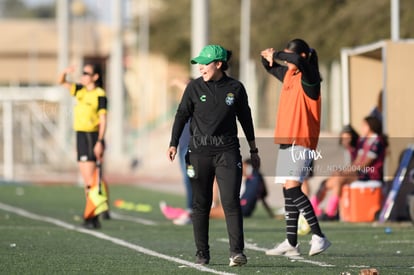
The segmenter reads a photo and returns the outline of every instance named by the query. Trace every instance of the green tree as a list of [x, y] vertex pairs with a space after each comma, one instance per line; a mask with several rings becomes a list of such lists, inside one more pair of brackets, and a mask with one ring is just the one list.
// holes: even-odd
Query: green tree
[[26, 17], [30, 15], [30, 11], [29, 10], [22, 0], [4, 0], [0, 2], [1, 8], [1, 18], [5, 18]]
[[32, 14], [37, 18], [54, 18], [56, 14], [56, 9], [54, 5], [41, 5], [34, 7], [32, 10]]
[[[191, 13], [189, 12], [191, 9], [191, 0], [180, 0], [168, 1], [164, 0], [162, 7], [158, 10], [156, 14], [151, 14], [150, 35], [150, 47], [152, 51], [159, 52], [167, 55], [172, 60], [182, 62], [189, 59], [191, 31]], [[135, 25], [139, 28], [139, 24]]]
[[[308, 41], [311, 46], [318, 50], [321, 61], [328, 62], [339, 58], [340, 49], [344, 47], [352, 47], [390, 38], [390, 0], [368, 0], [364, 1], [356, 0], [251, 0], [251, 57], [259, 59], [260, 50], [269, 47], [283, 49], [287, 42], [293, 38], [300, 37]], [[187, 63], [190, 57], [191, 21], [191, 0], [177, 0], [173, 1], [163, 0], [163, 8], [152, 14], [151, 27], [150, 47], [152, 51], [163, 53], [173, 60]], [[240, 37], [240, 0], [210, 0], [210, 43], [218, 43], [234, 51], [233, 62], [237, 63]], [[414, 12], [414, 0], [400, 0], [401, 15], [400, 33], [402, 38], [414, 37]]]
[[3, 18], [53, 18], [55, 15], [55, 8], [54, 4], [46, 5], [39, 5], [32, 8], [25, 5], [25, 3], [21, 0], [0, 0], [0, 17]]

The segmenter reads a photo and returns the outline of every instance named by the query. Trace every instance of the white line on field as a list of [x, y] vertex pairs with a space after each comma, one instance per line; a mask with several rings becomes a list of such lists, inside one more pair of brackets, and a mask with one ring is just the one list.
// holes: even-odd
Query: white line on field
[[[307, 263], [323, 267], [335, 267], [335, 265], [329, 264], [327, 263], [310, 260], [308, 260], [302, 257], [298, 256], [290, 256], [286, 258], [289, 258], [291, 261], [295, 261]], [[262, 248], [257, 246], [257, 244], [256, 244], [245, 242], [245, 248], [247, 249], [264, 252], [269, 249], [266, 248]], [[228, 243], [228, 239], [222, 238], [217, 240], [219, 241]]]
[[157, 223], [153, 221], [141, 218], [129, 216], [121, 214], [111, 211], [111, 218], [113, 218], [119, 220], [130, 221], [141, 224], [148, 225], [157, 225]]
[[387, 244], [414, 244], [414, 240], [388, 240], [390, 241], [386, 240], [388, 241], [378, 241], [378, 243]]
[[5, 211], [14, 213], [21, 216], [34, 220], [50, 223], [63, 228], [75, 231], [82, 233], [91, 235], [97, 238], [109, 241], [115, 244], [132, 249], [140, 253], [163, 259], [193, 268], [197, 270], [211, 273], [215, 274], [228, 275], [234, 275], [236, 274], [224, 272], [216, 270], [200, 265], [174, 257], [163, 254], [157, 252], [143, 247], [138, 245], [133, 244], [121, 239], [112, 237], [100, 232], [82, 228], [51, 217], [44, 216], [29, 212], [23, 209], [8, 205], [0, 202], [0, 209]]

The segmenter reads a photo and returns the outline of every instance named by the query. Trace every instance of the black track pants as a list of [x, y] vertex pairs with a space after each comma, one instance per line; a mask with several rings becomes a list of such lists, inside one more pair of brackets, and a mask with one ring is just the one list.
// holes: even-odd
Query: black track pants
[[[244, 246], [243, 225], [243, 221], [239, 197], [242, 177], [242, 163], [239, 149], [216, 153], [203, 154], [190, 152], [188, 156], [188, 160], [190, 167], [190, 177], [193, 193], [193, 207], [192, 218], [195, 242], [197, 250], [205, 251], [209, 250], [209, 215], [212, 203], [212, 198], [214, 177], [217, 178], [221, 201], [225, 215], [231, 254], [243, 252]], [[191, 172], [194, 172], [191, 178]]]

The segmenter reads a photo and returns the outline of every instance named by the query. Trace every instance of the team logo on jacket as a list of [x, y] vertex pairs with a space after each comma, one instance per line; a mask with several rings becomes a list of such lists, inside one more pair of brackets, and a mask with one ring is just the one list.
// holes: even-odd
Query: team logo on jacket
[[195, 176], [195, 171], [193, 166], [192, 165], [188, 165], [187, 168], [187, 174], [189, 178], [194, 178]]
[[227, 93], [227, 95], [225, 101], [228, 106], [230, 106], [234, 104], [234, 99], [235, 101], [234, 94], [232, 93]]

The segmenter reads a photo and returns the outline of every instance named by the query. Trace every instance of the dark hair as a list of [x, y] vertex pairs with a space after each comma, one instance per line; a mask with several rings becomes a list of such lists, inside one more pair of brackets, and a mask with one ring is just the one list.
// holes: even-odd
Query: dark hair
[[232, 51], [226, 50], [227, 52], [227, 57], [226, 61], [222, 61], [222, 65], [221, 69], [222, 71], [226, 71], [229, 67], [228, 63], [232, 56]]
[[247, 158], [243, 160], [243, 164], [244, 163], [248, 165], [252, 166], [254, 171], [258, 171], [259, 169], [253, 167], [253, 164], [251, 158]]
[[364, 118], [364, 120], [368, 125], [371, 131], [372, 131], [383, 139], [385, 146], [388, 146], [388, 138], [383, 132], [382, 122], [376, 117], [372, 116], [368, 116]]
[[98, 74], [99, 77], [98, 78], [95, 82], [95, 86], [102, 88], [103, 88], [104, 83], [103, 82], [102, 69], [100, 65], [95, 63], [87, 63], [83, 66], [91, 66], [92, 68], [92, 73], [94, 74]]
[[368, 116], [364, 118], [364, 120], [368, 125], [371, 130], [372, 131], [376, 134], [378, 135], [382, 135], [383, 133], [382, 124], [380, 120], [373, 116]]
[[[288, 42], [286, 49], [287, 49], [299, 55], [303, 53], [305, 54], [305, 59], [307, 59], [312, 66], [319, 72], [319, 69], [318, 58], [316, 50], [310, 47], [307, 42], [306, 42], [302, 39], [297, 38]], [[319, 77], [322, 82], [322, 79], [320, 75], [319, 73]]]
[[[345, 133], [349, 133], [351, 136], [351, 141], [350, 143], [351, 147], [356, 148], [358, 142], [359, 136], [359, 135], [353, 127], [349, 124], [347, 125], [345, 125], [341, 131], [341, 134]], [[339, 142], [341, 145], [342, 141], [342, 137], [340, 137]]]
[[383, 94], [383, 90], [381, 89], [378, 95], [377, 100], [377, 108], [381, 113], [382, 111], [382, 104]]
[[309, 56], [310, 52], [310, 48], [309, 46], [304, 40], [300, 39], [297, 38], [290, 41], [288, 43], [286, 47], [286, 49], [287, 49], [299, 55], [303, 53], [305, 53], [307, 59]]
[[246, 160], [245, 158], [243, 162], [249, 165], [252, 165], [252, 160], [250, 158], [246, 158]]

